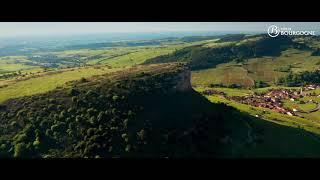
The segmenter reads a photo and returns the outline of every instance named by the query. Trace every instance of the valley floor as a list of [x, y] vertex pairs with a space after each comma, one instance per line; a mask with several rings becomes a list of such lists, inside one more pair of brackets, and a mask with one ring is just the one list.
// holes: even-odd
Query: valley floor
[[[207, 99], [214, 103], [222, 103], [235, 108], [244, 113], [248, 113], [252, 116], [257, 117], [254, 121], [248, 122], [244, 119], [243, 122], [229, 122], [230, 129], [236, 130], [228, 137], [234, 139], [232, 144], [228, 149], [232, 152], [227, 156], [244, 157], [320, 157], [320, 120], [319, 111], [308, 113], [304, 113], [304, 118], [279, 113], [267, 108], [257, 107], [233, 101], [225, 97], [242, 96], [249, 96], [255, 92], [264, 91], [260, 89], [252, 90], [241, 89], [223, 88], [205, 88], [195, 87], [195, 90], [201, 93], [206, 90], [213, 90], [216, 92], [225, 92], [225, 95], [218, 94], [204, 95]], [[254, 130], [259, 131], [260, 128], [263, 132], [263, 135], [254, 143], [243, 143], [247, 141], [246, 137], [241, 138], [241, 134], [249, 134]], [[236, 131], [245, 131], [241, 133]], [[320, 98], [317, 98], [318, 102]], [[314, 108], [312, 105], [311, 109]]]

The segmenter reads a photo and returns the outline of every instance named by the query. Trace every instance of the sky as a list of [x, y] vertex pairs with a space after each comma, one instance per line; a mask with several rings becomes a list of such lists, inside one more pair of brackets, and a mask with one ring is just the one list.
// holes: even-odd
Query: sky
[[155, 32], [153, 33], [162, 32], [196, 32], [207, 31], [218, 32], [224, 31], [231, 32], [229, 31], [244, 32], [266, 32], [268, 27], [274, 24], [283, 27], [290, 27], [295, 30], [314, 30], [318, 34], [320, 34], [320, 23], [304, 22], [290, 22], [292, 23], [284, 22], [243, 22], [0, 22], [0, 37], [34, 36], [53, 35], [61, 35], [84, 34], [96, 33], [133, 32]]

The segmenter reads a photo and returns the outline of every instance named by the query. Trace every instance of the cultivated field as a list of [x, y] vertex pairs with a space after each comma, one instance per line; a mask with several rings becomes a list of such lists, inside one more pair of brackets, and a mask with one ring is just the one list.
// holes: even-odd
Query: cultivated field
[[243, 63], [238, 63], [232, 62], [218, 65], [216, 68], [212, 68], [193, 72], [192, 77], [192, 81], [193, 85], [198, 86], [207, 86], [211, 84], [217, 84], [221, 83], [226, 85], [235, 84], [239, 84], [244, 86], [249, 87], [254, 85], [253, 81], [260, 80], [273, 84], [281, 77], [289, 73], [282, 69], [289, 69], [296, 73], [304, 71], [312, 71], [320, 67], [320, 58], [317, 56], [310, 56], [310, 52], [296, 50], [291, 48], [290, 50], [284, 51], [281, 56], [277, 57], [266, 57], [249, 59]]
[[0, 103], [10, 98], [15, 98], [24, 96], [28, 96], [40, 93], [43, 93], [65, 85], [65, 83], [71, 81], [83, 78], [87, 78], [95, 75], [99, 75], [120, 70], [116, 68], [110, 69], [104, 66], [100, 67], [91, 67], [70, 69], [61, 71], [50, 72], [45, 74], [43, 74], [38, 77], [31, 78], [26, 80], [12, 82], [7, 86], [0, 88]]

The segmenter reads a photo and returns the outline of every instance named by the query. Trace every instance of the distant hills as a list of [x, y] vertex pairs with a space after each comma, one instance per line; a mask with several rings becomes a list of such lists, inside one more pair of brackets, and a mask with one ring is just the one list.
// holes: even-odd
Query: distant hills
[[[219, 64], [229, 62], [233, 60], [241, 61], [245, 59], [257, 57], [268, 56], [279, 56], [281, 52], [285, 50], [290, 48], [305, 49], [311, 49], [307, 45], [298, 43], [293, 41], [293, 39], [287, 36], [280, 36], [276, 38], [272, 38], [265, 35], [246, 36], [244, 35], [232, 35], [228, 36], [225, 36], [215, 42], [218, 46], [213, 46], [211, 47], [204, 44], [184, 48], [173, 53], [168, 55], [165, 55], [153, 58], [146, 61], [146, 64], [151, 63], [174, 62], [188, 62], [192, 70], [210, 68], [214, 67]], [[223, 44], [224, 42], [229, 42], [225, 44]], [[222, 45], [219, 45], [220, 42]]]

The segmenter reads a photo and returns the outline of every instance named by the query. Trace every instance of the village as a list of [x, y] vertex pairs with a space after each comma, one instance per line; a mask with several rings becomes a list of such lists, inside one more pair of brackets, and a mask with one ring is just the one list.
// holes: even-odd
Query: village
[[279, 88], [281, 89], [272, 89], [268, 92], [264, 94], [259, 94], [255, 93], [251, 95], [245, 96], [226, 96], [225, 93], [214, 90], [207, 90], [202, 93], [208, 95], [216, 94], [220, 95], [229, 100], [231, 100], [239, 103], [246, 104], [257, 107], [267, 108], [282, 114], [286, 114], [292, 116], [301, 116], [297, 112], [305, 113], [309, 113], [314, 112], [320, 109], [320, 103], [310, 100], [306, 103], [314, 103], [317, 105], [315, 109], [310, 110], [307, 112], [302, 110], [298, 108], [287, 108], [283, 106], [283, 100], [297, 101], [302, 98], [306, 96], [317, 96], [320, 100], [320, 95], [315, 94], [312, 90], [320, 89], [320, 85], [308, 85], [303, 87], [299, 90], [289, 89]]

